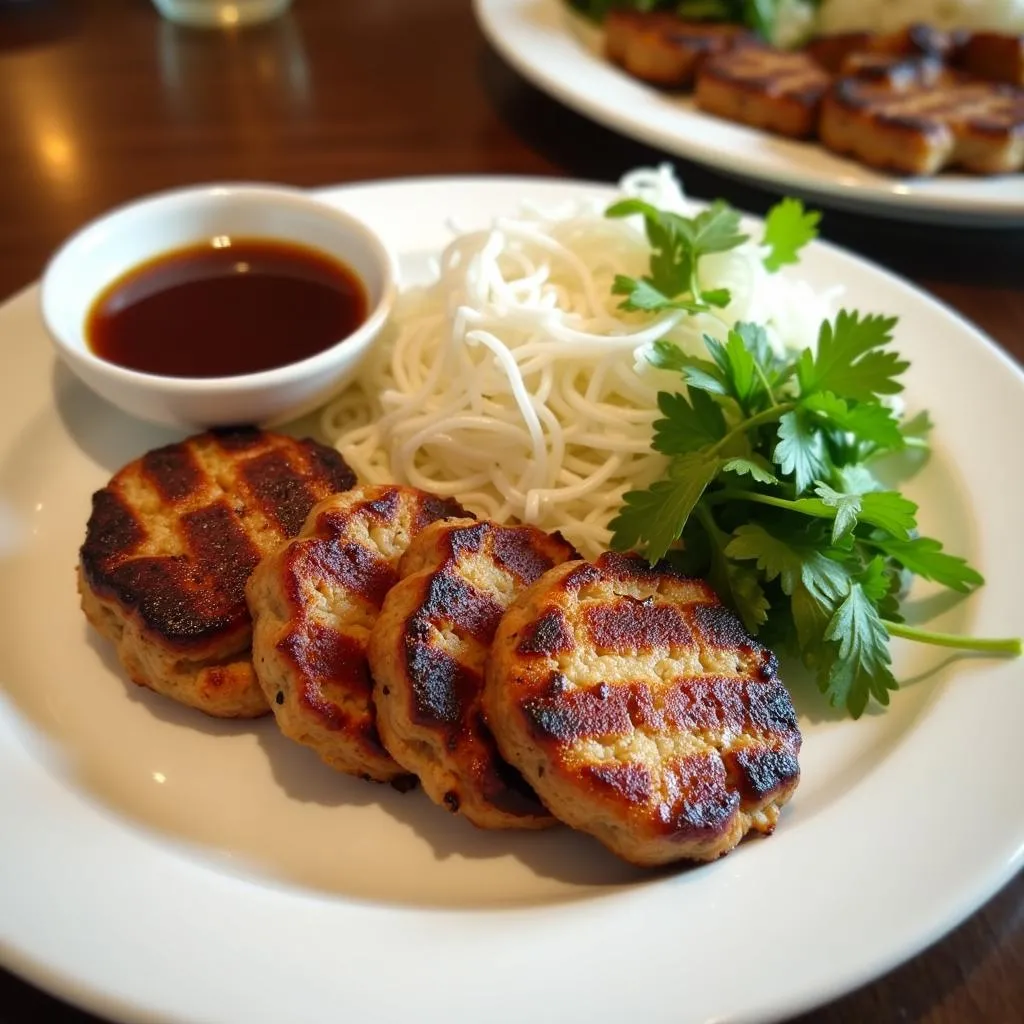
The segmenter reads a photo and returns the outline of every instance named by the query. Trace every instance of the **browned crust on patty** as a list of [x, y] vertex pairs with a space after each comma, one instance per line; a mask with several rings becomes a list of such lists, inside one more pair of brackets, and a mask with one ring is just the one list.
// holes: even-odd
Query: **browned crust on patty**
[[612, 10], [605, 21], [605, 52], [609, 60], [621, 66], [632, 76], [661, 87], [687, 89], [692, 86], [697, 71], [709, 56], [726, 51], [751, 38], [744, 28], [735, 25], [685, 21], [670, 13]]
[[990, 32], [973, 32], [965, 41], [954, 59], [956, 64], [967, 72], [983, 79], [1024, 87], [1024, 35], [1018, 34], [1013, 35]]
[[149, 452], [122, 469], [95, 495], [80, 554], [79, 585], [84, 613], [101, 634], [117, 643], [122, 663], [133, 681], [218, 716], [245, 717], [266, 713], [267, 707], [249, 665], [251, 624], [244, 597], [245, 580], [262, 556], [296, 533], [315, 501], [354, 484], [354, 476], [338, 452], [308, 439], [300, 440], [251, 428], [234, 428], [207, 432]]
[[259, 681], [284, 734], [314, 749], [330, 766], [350, 774], [381, 781], [405, 780], [406, 772], [390, 757], [380, 741], [371, 700], [372, 682], [366, 657], [367, 641], [385, 597], [397, 578], [397, 566], [410, 541], [429, 524], [445, 517], [468, 515], [459, 504], [412, 488], [386, 485], [361, 487], [326, 499], [312, 510], [300, 536], [263, 560], [249, 579], [247, 597], [254, 624], [253, 657]]
[[400, 566], [401, 581], [389, 592], [370, 639], [369, 658], [375, 683], [374, 696], [381, 736], [394, 758], [418, 775], [429, 798], [483, 828], [538, 828], [553, 824], [553, 819], [515, 769], [501, 759], [480, 708], [484, 667], [499, 618], [515, 596], [553, 566], [578, 555], [565, 540], [530, 526], [503, 526], [490, 521], [455, 520], [429, 526], [411, 545]]
[[860, 31], [853, 31], [819, 36], [813, 39], [806, 46], [805, 52], [815, 60], [823, 69], [831, 74], [835, 74], [840, 71], [844, 63], [851, 55], [863, 52], [867, 49], [873, 37], [871, 33]]
[[662, 87], [688, 89], [695, 85], [695, 103], [700, 109], [719, 117], [792, 138], [820, 138], [825, 147], [874, 168], [901, 175], [932, 175], [951, 168], [987, 175], [1013, 173], [1024, 168], [1024, 133], [1020, 99], [1007, 89], [1024, 90], [1024, 34], [942, 29], [921, 22], [890, 33], [855, 32], [819, 37], [799, 51], [780, 50], [763, 43], [737, 26], [685, 21], [668, 12], [611, 11], [605, 20], [605, 56], [636, 78]]
[[1016, 172], [1024, 165], [1024, 90], [1007, 85], [973, 81], [947, 73], [939, 80], [910, 76], [878, 79], [859, 75], [840, 78], [824, 100], [820, 128], [822, 141], [832, 150], [853, 156], [869, 165], [904, 174], [933, 174], [949, 166], [984, 174]]
[[749, 831], [770, 833], [798, 782], [801, 738], [790, 697], [779, 680], [775, 656], [751, 638], [703, 581], [689, 579], [631, 556], [605, 555], [595, 564], [571, 562], [551, 570], [512, 604], [498, 628], [486, 674], [484, 707], [502, 755], [520, 770], [550, 809], [567, 824], [591, 833], [626, 860], [646, 867], [681, 860], [710, 860], [729, 852]]
[[816, 133], [817, 118], [821, 100], [831, 81], [830, 75], [807, 53], [782, 51], [762, 46], [743, 46], [715, 56], [706, 61], [698, 74], [695, 98], [698, 107], [718, 116], [794, 138], [810, 138]]
[[826, 70], [834, 74], [845, 70], [849, 57], [869, 54], [894, 58], [919, 57], [932, 57], [945, 60], [959, 53], [965, 43], [966, 33], [945, 31], [927, 24], [915, 24], [890, 33], [877, 33], [858, 31], [831, 34], [816, 37], [807, 44], [804, 50]]

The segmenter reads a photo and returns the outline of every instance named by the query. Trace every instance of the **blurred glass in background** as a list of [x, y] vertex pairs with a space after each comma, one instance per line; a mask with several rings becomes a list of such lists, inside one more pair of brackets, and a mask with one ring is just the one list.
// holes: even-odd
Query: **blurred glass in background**
[[163, 16], [177, 23], [198, 27], [234, 27], [259, 23], [280, 15], [289, 5], [292, 0], [214, 0], [152, 0]]

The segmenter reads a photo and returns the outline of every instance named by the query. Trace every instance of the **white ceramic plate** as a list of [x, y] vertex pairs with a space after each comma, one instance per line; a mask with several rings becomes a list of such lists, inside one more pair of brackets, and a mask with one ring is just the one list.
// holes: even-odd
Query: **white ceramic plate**
[[[121, 416], [55, 366], [30, 288], [0, 309], [0, 580], [5, 606], [0, 622], [0, 933], [3, 962], [39, 984], [113, 1017], [213, 1022], [424, 1021], [765, 1021], [813, 1005], [864, 982], [941, 936], [1003, 884], [1021, 861], [1024, 838], [1024, 750], [1018, 736], [1024, 710], [1022, 665], [960, 658], [896, 642], [896, 672], [907, 683], [889, 710], [854, 723], [833, 717], [810, 690], [793, 685], [805, 735], [802, 783], [774, 838], [745, 844], [718, 864], [673, 874], [643, 877], [579, 834], [483, 834], [424, 799], [340, 776], [279, 735], [272, 721], [216, 722], [127, 684], [106, 646], [91, 635], [77, 607], [73, 571], [92, 492], [121, 464], [173, 436]], [[934, 457], [909, 490], [923, 503], [922, 525], [988, 572], [989, 584], [965, 603], [914, 595], [916, 611], [945, 628], [1020, 634], [1024, 548], [1019, 541], [1019, 440], [1024, 434], [1024, 378], [983, 336], [942, 307], [886, 273], [827, 245], [816, 245], [804, 264], [816, 285], [845, 283], [848, 304], [901, 315], [899, 346], [913, 361], [907, 394], [911, 408], [931, 407], [937, 419]], [[426, 257], [446, 242], [448, 216], [469, 229], [516, 210], [520, 199], [557, 203], [598, 187], [515, 179], [450, 179], [377, 184], [330, 191], [326, 197], [365, 219], [400, 251], [406, 281], [425, 273]]]
[[562, 0], [474, 0], [477, 17], [490, 42], [520, 73], [558, 100], [616, 131], [731, 175], [751, 179], [779, 191], [792, 191], [842, 207], [858, 209], [893, 218], [1002, 227], [1024, 224], [1024, 174], [986, 178], [949, 172], [930, 179], [905, 179], [878, 173], [811, 143], [796, 142], [704, 114], [695, 108], [690, 100], [659, 91], [625, 74], [601, 56], [601, 32], [569, 9]]

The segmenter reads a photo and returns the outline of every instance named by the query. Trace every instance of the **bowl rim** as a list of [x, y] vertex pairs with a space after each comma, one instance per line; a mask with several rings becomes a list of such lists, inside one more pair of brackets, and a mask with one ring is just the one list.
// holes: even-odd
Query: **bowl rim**
[[[125, 385], [160, 390], [168, 394], [223, 392], [226, 388], [237, 391], [257, 391], [270, 386], [283, 386], [304, 379], [333, 365], [339, 348], [356, 340], [366, 344], [383, 326], [392, 309], [398, 294], [398, 264], [396, 256], [373, 229], [358, 216], [329, 204], [305, 189], [258, 180], [202, 183], [162, 190], [132, 199], [111, 208], [85, 223], [62, 242], [47, 260], [40, 278], [38, 305], [46, 331], [58, 352]], [[145, 372], [118, 365], [92, 352], [82, 331], [82, 345], [71, 344], [56, 328], [48, 312], [53, 302], [53, 270], [68, 257], [68, 251], [90, 234], [140, 209], [183, 201], [208, 202], [231, 193], [297, 203], [356, 229], [382, 273], [379, 299], [374, 304], [362, 276], [350, 267], [367, 291], [368, 308], [366, 317], [357, 327], [326, 348], [300, 360], [256, 372], [214, 377], [180, 377]], [[281, 232], [268, 232], [259, 236], [302, 244], [338, 262], [345, 262], [316, 245]], [[170, 249], [159, 249], [139, 261], [151, 259]]]

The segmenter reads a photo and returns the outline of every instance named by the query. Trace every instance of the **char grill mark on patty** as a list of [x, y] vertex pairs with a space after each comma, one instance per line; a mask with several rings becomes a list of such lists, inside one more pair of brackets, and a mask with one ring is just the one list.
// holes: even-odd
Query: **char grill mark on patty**
[[99, 598], [116, 602], [125, 612], [139, 614], [144, 627], [161, 642], [186, 649], [247, 628], [249, 618], [244, 599], [245, 581], [265, 551], [297, 532], [314, 503], [339, 488], [351, 486], [355, 477], [338, 452], [310, 440], [298, 440], [246, 427], [204, 433], [151, 451], [121, 470], [106, 487], [96, 493], [80, 556], [84, 579]]

